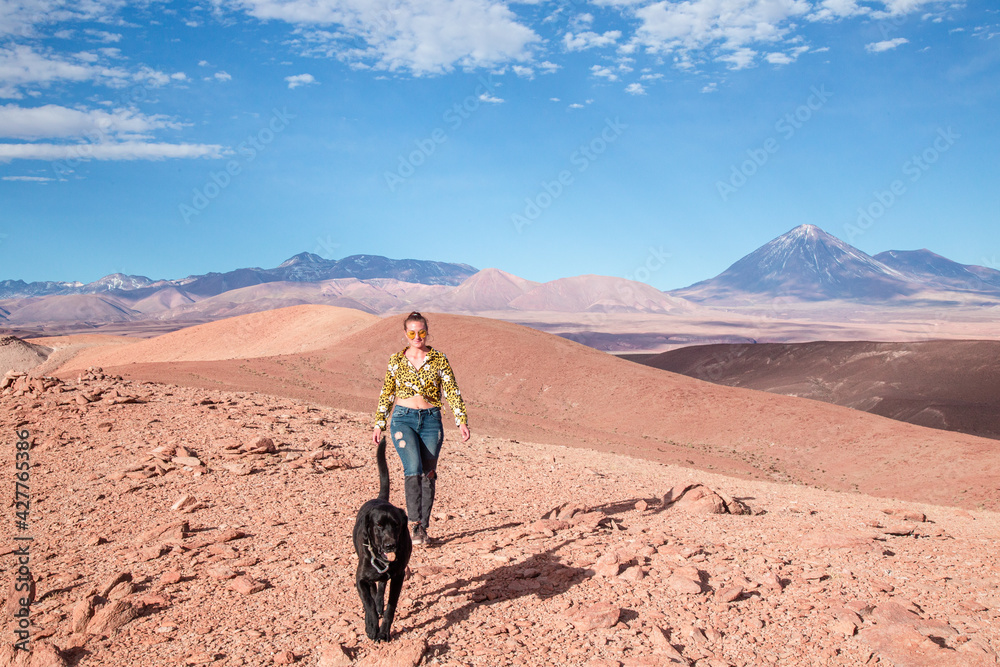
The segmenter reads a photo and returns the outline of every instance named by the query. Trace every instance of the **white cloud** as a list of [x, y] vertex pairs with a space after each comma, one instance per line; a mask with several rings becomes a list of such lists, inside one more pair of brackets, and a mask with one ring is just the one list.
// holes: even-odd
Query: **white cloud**
[[882, 4], [885, 6], [885, 10], [872, 14], [877, 18], [883, 18], [904, 15], [919, 10], [922, 6], [939, 2], [939, 0], [882, 0]]
[[115, 43], [121, 41], [123, 35], [116, 33], [110, 33], [110, 32], [92, 29], [87, 29], [83, 32], [94, 41], [107, 42]]
[[556, 97], [552, 97], [551, 96], [550, 101], [555, 102], [559, 102], [561, 101], [560, 98]]
[[872, 12], [869, 7], [857, 4], [857, 0], [822, 0], [814, 10], [807, 18], [812, 21], [817, 21], [838, 20]]
[[717, 92], [717, 82], [711, 82], [702, 87], [701, 92], [704, 93]]
[[726, 55], [718, 57], [718, 60], [728, 63], [729, 69], [736, 70], [744, 69], [752, 66], [757, 52], [751, 49], [745, 47], [741, 47]]
[[61, 81], [83, 81], [96, 79], [106, 76], [125, 76], [124, 70], [111, 70], [90, 64], [83, 59], [71, 59], [37, 52], [28, 45], [15, 45], [5, 48], [0, 48], [0, 98], [22, 98], [21, 88], [32, 85], [46, 85]]
[[878, 42], [870, 43], [865, 46], [866, 51], [873, 53], [883, 52], [889, 50], [894, 49], [910, 41], [901, 37]]
[[170, 74], [160, 71], [144, 65], [137, 71], [131, 75], [132, 80], [155, 87], [161, 87], [166, 85], [172, 81], [183, 81], [187, 80], [187, 76], [182, 72], [178, 72]]
[[[169, 74], [144, 66], [132, 72], [117, 66], [110, 66], [97, 54], [87, 51], [66, 55], [56, 55], [50, 52], [39, 51], [27, 45], [14, 45], [0, 48], [0, 98], [21, 99], [25, 94], [34, 95], [37, 91], [25, 90], [32, 87], [47, 87], [55, 83], [88, 81], [117, 88], [125, 87], [133, 81], [154, 87], [164, 86], [172, 81], [184, 81], [188, 78], [181, 72]], [[109, 52], [103, 49], [100, 54], [117, 56], [120, 52], [116, 49]]]
[[591, 72], [593, 76], [606, 78], [610, 81], [618, 81], [618, 76], [610, 68], [597, 65], [591, 66]]
[[766, 54], [765, 58], [769, 63], [777, 65], [785, 65], [794, 62], [794, 58], [785, 53], [776, 52]]
[[559, 70], [562, 66], [556, 64], [549, 61], [544, 61], [537, 64], [537, 68], [542, 71], [543, 74], [550, 74], [554, 73]]
[[301, 86], [317, 83], [313, 75], [306, 73], [304, 74], [289, 76], [284, 79], [288, 84], [288, 89], [294, 89]]
[[[407, 70], [417, 75], [442, 73], [459, 68], [490, 67], [509, 62], [530, 60], [530, 47], [541, 40], [533, 30], [519, 22], [515, 14], [503, 3], [496, 0], [399, 0], [390, 4], [373, 3], [368, 0], [222, 0], [236, 11], [244, 11], [261, 20], [281, 20], [297, 26], [305, 39], [297, 45], [308, 55], [334, 57], [388, 71]], [[310, 30], [324, 26], [337, 27], [332, 31]], [[363, 46], [352, 45], [359, 40]]]
[[134, 139], [147, 138], [150, 132], [159, 129], [180, 129], [182, 125], [161, 115], [147, 116], [130, 110], [120, 109], [110, 112], [99, 110], [78, 110], [52, 104], [38, 107], [23, 107], [13, 104], [0, 106], [0, 137], [30, 140], [45, 138], [74, 138], [87, 137], [99, 142], [109, 139]]
[[485, 92], [479, 95], [479, 100], [486, 103], [499, 104], [505, 102], [502, 98], [497, 97], [487, 92]]
[[565, 48], [569, 51], [577, 51], [597, 47], [609, 46], [615, 44], [622, 34], [620, 31], [614, 30], [599, 34], [591, 31], [587, 31], [576, 34], [567, 32], [563, 37], [563, 41]]
[[579, 103], [571, 103], [569, 106], [570, 109], [579, 109], [584, 108], [584, 105]]
[[56, 180], [50, 177], [28, 176], [4, 176], [1, 180], [8, 181], [34, 182], [41, 183], [46, 183]]
[[224, 71], [221, 71], [214, 73], [213, 78], [219, 81], [226, 82], [232, 79], [231, 75]]
[[665, 76], [661, 73], [647, 73], [640, 76], [640, 80], [647, 81], [651, 81], [661, 79]]
[[512, 69], [516, 76], [527, 78], [534, 78], [534, 69], [530, 67], [518, 65], [514, 65]]
[[81, 2], [73, 2], [69, 0], [27, 0], [11, 2], [5, 0], [0, 2], [0, 34], [30, 37], [37, 36], [37, 26], [52, 24], [68, 21], [87, 21], [105, 19], [111, 16], [125, 4], [124, 0], [85, 0]]
[[731, 69], [741, 69], [751, 66], [756, 52], [747, 45], [782, 41], [790, 30], [794, 19], [807, 13], [812, 7], [804, 0], [688, 0], [673, 4], [662, 0], [636, 10], [636, 16], [643, 22], [636, 34], [636, 40], [651, 52], [677, 52], [681, 57], [680, 63], [690, 63], [690, 53], [710, 50], [717, 61], [726, 62]]
[[4, 144], [0, 143], [0, 162], [6, 162], [17, 159], [40, 160], [52, 161], [69, 159], [90, 160], [159, 160], [167, 158], [221, 158], [227, 153], [221, 145], [152, 143], [130, 141], [129, 142], [68, 144], [34, 143]]
[[625, 92], [634, 95], [645, 95], [646, 91], [643, 85], [639, 83], [632, 83], [625, 87]]
[[210, 66], [210, 63], [206, 60], [201, 60], [197, 63], [199, 67], [206, 67]]

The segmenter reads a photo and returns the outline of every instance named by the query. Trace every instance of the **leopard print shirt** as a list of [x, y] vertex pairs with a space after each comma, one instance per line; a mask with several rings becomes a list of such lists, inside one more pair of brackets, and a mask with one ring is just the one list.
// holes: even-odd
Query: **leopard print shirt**
[[443, 353], [433, 348], [428, 348], [424, 362], [418, 370], [405, 355], [405, 349], [393, 355], [390, 359], [374, 419], [375, 427], [385, 430], [387, 419], [396, 398], [405, 399], [419, 394], [435, 407], [442, 407], [442, 397], [448, 401], [456, 421], [456, 425], [467, 424], [466, 409], [449, 362]]

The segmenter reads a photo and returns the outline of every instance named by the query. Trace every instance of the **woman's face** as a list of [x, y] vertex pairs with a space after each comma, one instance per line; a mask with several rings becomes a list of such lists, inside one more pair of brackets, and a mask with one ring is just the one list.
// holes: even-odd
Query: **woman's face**
[[426, 349], [426, 336], [428, 335], [425, 324], [420, 321], [410, 321], [406, 323], [406, 335], [409, 346], [413, 349]]

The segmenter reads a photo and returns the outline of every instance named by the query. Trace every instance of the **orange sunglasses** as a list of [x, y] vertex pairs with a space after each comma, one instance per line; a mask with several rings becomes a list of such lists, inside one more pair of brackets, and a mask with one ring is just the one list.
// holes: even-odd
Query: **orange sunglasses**
[[422, 329], [418, 331], [410, 330], [406, 330], [406, 334], [409, 339], [412, 340], [418, 335], [421, 339], [425, 339], [428, 333], [426, 329]]

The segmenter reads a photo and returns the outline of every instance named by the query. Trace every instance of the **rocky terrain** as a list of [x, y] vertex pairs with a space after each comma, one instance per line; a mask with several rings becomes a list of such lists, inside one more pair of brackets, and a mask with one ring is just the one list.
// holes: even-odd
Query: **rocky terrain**
[[[997, 514], [729, 477], [610, 453], [481, 435], [464, 444], [449, 430], [442, 456], [432, 544], [414, 551], [390, 645], [374, 645], [364, 636], [362, 610], [352, 581], [356, 562], [350, 539], [355, 511], [378, 490], [368, 415], [304, 400], [126, 380], [92, 367], [61, 379], [12, 379], [0, 396], [1, 468], [12, 487], [16, 431], [29, 431], [31, 508], [26, 528], [14, 529], [14, 506], [4, 522], [0, 561], [8, 585], [14, 579], [14, 536], [29, 536], [34, 599], [29, 611], [33, 653], [12, 655], [12, 625], [19, 603], [5, 583], [1, 664], [35, 667], [165, 665], [666, 665], [994, 665], [1000, 642], [1000, 572], [994, 545], [1000, 534]], [[399, 463], [390, 457], [394, 502], [402, 504]]]

